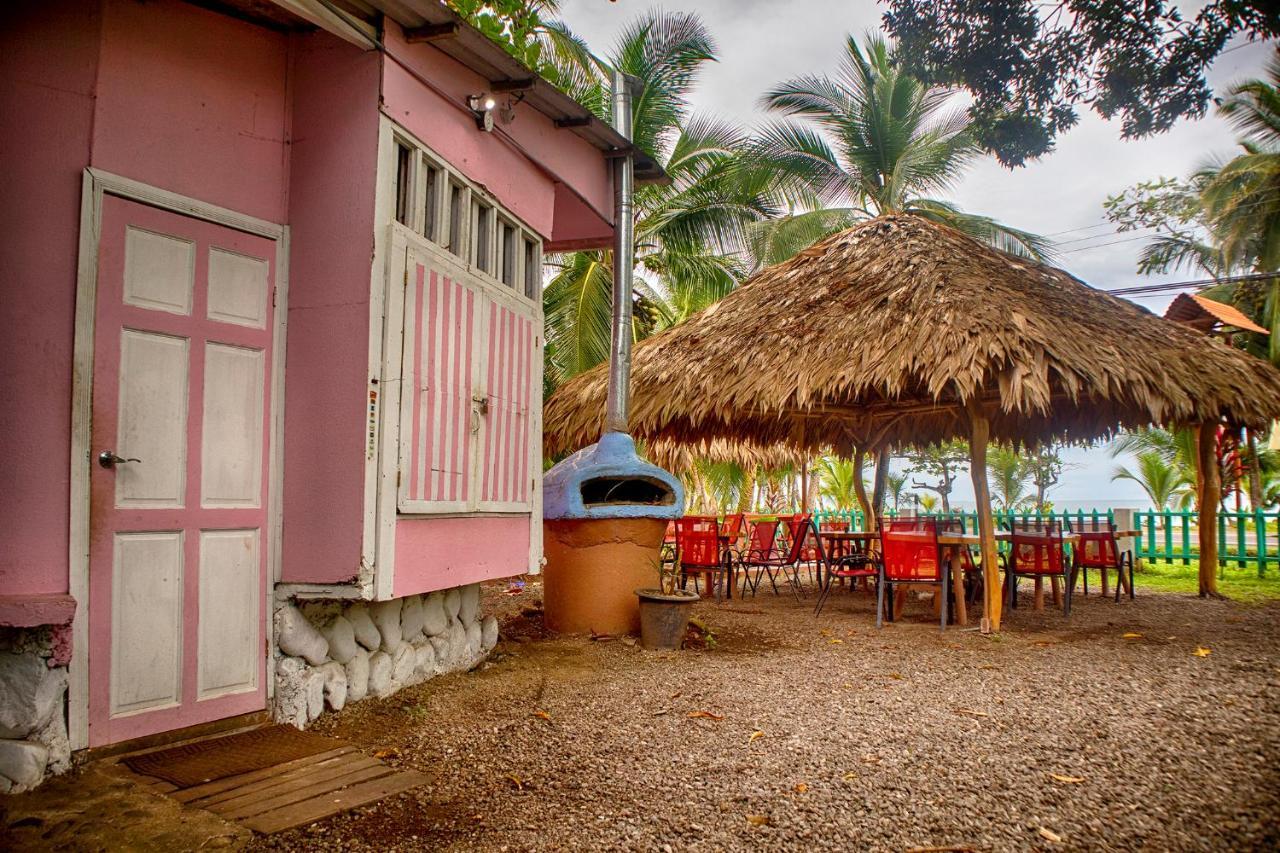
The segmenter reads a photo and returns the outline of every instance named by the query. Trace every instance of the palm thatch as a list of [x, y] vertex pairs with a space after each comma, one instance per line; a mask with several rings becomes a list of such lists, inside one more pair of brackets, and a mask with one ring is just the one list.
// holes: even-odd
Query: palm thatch
[[[737, 443], [847, 453], [854, 446], [922, 444], [970, 435], [969, 405], [978, 405], [990, 423], [991, 439], [1030, 444], [1054, 438], [1091, 439], [1150, 424], [1215, 422], [1221, 417], [1259, 427], [1280, 415], [1280, 374], [1270, 364], [1097, 290], [1059, 269], [1002, 253], [948, 227], [910, 215], [877, 218], [823, 240], [790, 260], [759, 272], [721, 301], [684, 323], [638, 344], [633, 351], [630, 425], [634, 434], [649, 440], [706, 447]], [[600, 436], [607, 388], [606, 365], [566, 382], [545, 406], [545, 446], [552, 455], [582, 446]]]

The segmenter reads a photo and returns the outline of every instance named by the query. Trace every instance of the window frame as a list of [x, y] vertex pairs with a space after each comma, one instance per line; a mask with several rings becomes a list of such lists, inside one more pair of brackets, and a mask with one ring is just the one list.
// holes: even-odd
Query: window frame
[[[403, 222], [393, 209], [392, 222], [438, 247], [469, 273], [498, 286], [524, 300], [541, 304], [541, 274], [543, 267], [543, 238], [485, 189], [469, 180], [406, 130], [393, 122], [390, 127], [397, 154], [391, 176], [393, 197], [399, 202], [402, 193], [399, 149], [408, 149], [409, 183], [406, 194], [407, 214]], [[503, 254], [506, 227], [513, 229], [513, 252], [510, 281], [506, 281]], [[530, 278], [527, 244], [532, 244], [533, 274]], [[487, 216], [487, 233], [480, 227], [477, 216]], [[474, 242], [483, 238], [486, 244], [477, 256]], [[433, 176], [434, 193], [429, 191], [428, 179]]]

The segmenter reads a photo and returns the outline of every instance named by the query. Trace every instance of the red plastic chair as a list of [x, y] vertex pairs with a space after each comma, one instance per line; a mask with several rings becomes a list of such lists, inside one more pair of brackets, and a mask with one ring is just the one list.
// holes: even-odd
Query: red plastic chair
[[[850, 590], [856, 585], [857, 578], [875, 579], [878, 586], [880, 569], [877, 556], [865, 548], [855, 546], [853, 552], [837, 557], [827, 555], [820, 536], [817, 536], [819, 552], [826, 567], [818, 601], [815, 608], [815, 617], [820, 615], [836, 579], [850, 579]], [[835, 529], [848, 530], [847, 523]]]
[[1116, 575], [1115, 602], [1120, 600], [1122, 581], [1127, 567], [1128, 573], [1129, 598], [1135, 599], [1133, 554], [1128, 550], [1122, 551], [1116, 538], [1114, 524], [1106, 519], [1090, 518], [1070, 521], [1071, 530], [1080, 537], [1075, 552], [1077, 569], [1083, 576], [1084, 595], [1088, 596], [1088, 569], [1095, 568], [1099, 570], [1105, 595], [1108, 569], [1115, 569]]
[[881, 560], [878, 573], [877, 606], [877, 628], [882, 627], [886, 594], [892, 599], [892, 585], [899, 583], [941, 585], [941, 630], [945, 630], [949, 607], [950, 569], [949, 562], [943, 559], [938, 539], [938, 521], [932, 518], [902, 517], [888, 520], [881, 528]]
[[718, 521], [715, 517], [687, 516], [677, 520], [677, 554], [682, 580], [681, 585], [684, 589], [689, 577], [693, 576], [696, 593], [698, 589], [698, 574], [706, 575], [709, 588], [714, 578], [717, 601], [722, 601], [725, 576], [731, 564], [729, 551], [722, 546]]
[[731, 543], [735, 543], [740, 538], [744, 523], [745, 516], [741, 513], [725, 514], [721, 529], [721, 537]]
[[[776, 547], [776, 533], [780, 522], [759, 522], [753, 530], [753, 541], [755, 531], [766, 525], [771, 525], [775, 532], [772, 536], [773, 549], [763, 544], [758, 548], [753, 545], [744, 552], [739, 561], [744, 573], [743, 595], [749, 585], [754, 596], [763, 577], [767, 574], [775, 594], [779, 594], [775, 576], [780, 572], [791, 585], [797, 599], [803, 594], [799, 580], [799, 569], [804, 560], [805, 551], [813, 547], [810, 543], [817, 538], [811, 518], [803, 514], [798, 518], [794, 517], [786, 521], [783, 531], [784, 546], [781, 550]], [[755, 579], [751, 582], [749, 569], [755, 569]], [[765, 531], [760, 537], [771, 536]]]
[[1006, 597], [1011, 608], [1017, 608], [1017, 589], [1019, 577], [1045, 578], [1062, 577], [1065, 586], [1064, 603], [1064, 614], [1070, 616], [1074, 570], [1067, 556], [1060, 522], [1056, 520], [1014, 521], [1011, 528], [1010, 547], [1006, 560]]

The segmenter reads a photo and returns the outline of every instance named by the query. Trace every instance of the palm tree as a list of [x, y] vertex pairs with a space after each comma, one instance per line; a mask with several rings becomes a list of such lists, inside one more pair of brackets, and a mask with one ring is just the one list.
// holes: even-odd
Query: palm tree
[[[615, 67], [640, 79], [643, 88], [632, 104], [635, 144], [662, 160], [671, 184], [638, 186], [635, 199], [636, 302], [634, 334], [638, 337], [681, 320], [727, 294], [747, 272], [737, 253], [746, 241], [746, 226], [778, 211], [774, 196], [775, 176], [743, 161], [748, 135], [728, 123], [687, 115], [687, 99], [704, 64], [715, 60], [715, 45], [697, 15], [648, 12], [625, 28], [609, 58], [599, 61], [601, 68]], [[547, 375], [558, 382], [606, 360], [609, 346], [612, 267], [611, 252], [576, 252], [548, 259], [554, 273], [543, 294], [547, 329]], [[569, 54], [564, 72], [570, 94], [607, 119], [610, 107], [607, 78], [602, 73], [584, 77], [576, 58]]]
[[[1220, 167], [1205, 169], [1201, 201], [1223, 255], [1234, 266], [1251, 267], [1258, 272], [1280, 271], [1280, 49], [1276, 49], [1267, 66], [1265, 79], [1250, 80], [1232, 87], [1218, 109], [1244, 136], [1237, 141], [1244, 151]], [[1271, 329], [1269, 354], [1273, 362], [1280, 363], [1280, 277], [1271, 281], [1264, 309], [1264, 323]]]
[[892, 498], [894, 513], [898, 514], [900, 502], [908, 482], [908, 476], [904, 473], [889, 473], [886, 478], [887, 494]]
[[1112, 481], [1126, 479], [1138, 483], [1148, 495], [1155, 509], [1166, 510], [1175, 498], [1183, 498], [1194, 483], [1194, 478], [1189, 482], [1185, 474], [1174, 465], [1169, 463], [1158, 450], [1146, 450], [1136, 454], [1137, 468], [1135, 472], [1123, 466], [1117, 466], [1112, 475]]
[[881, 36], [868, 33], [863, 48], [849, 35], [837, 76], [803, 76], [783, 83], [762, 98], [762, 105], [777, 114], [804, 119], [804, 123], [784, 120], [766, 127], [754, 156], [790, 179], [791, 198], [802, 207], [812, 198], [824, 206], [756, 226], [753, 253], [763, 265], [783, 260], [823, 236], [865, 218], [892, 213], [910, 213], [944, 223], [1009, 252], [1039, 258], [1047, 253], [1048, 242], [1037, 236], [961, 210], [934, 195], [949, 188], [981, 151], [964, 111], [947, 107], [951, 92], [926, 85], [901, 70], [894, 47]]
[[820, 477], [820, 496], [824, 503], [841, 512], [852, 510], [859, 507], [856, 490], [855, 479], [858, 474], [852, 461], [847, 458], [823, 457], [815, 467]]
[[1012, 448], [996, 445], [989, 448], [987, 453], [988, 469], [992, 494], [1001, 508], [1006, 511], [1016, 510], [1024, 504], [1030, 496], [1031, 473], [1023, 456]]

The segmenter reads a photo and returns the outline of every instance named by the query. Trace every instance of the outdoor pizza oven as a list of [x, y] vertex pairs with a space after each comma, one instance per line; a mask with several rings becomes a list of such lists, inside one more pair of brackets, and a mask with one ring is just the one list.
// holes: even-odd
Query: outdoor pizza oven
[[544, 572], [545, 621], [552, 630], [570, 633], [621, 634], [637, 632], [640, 623], [635, 589], [658, 585], [660, 550], [667, 523], [683, 514], [684, 497], [681, 482], [670, 473], [639, 458], [632, 438], [624, 432], [607, 432], [600, 441], [569, 456], [544, 475], [544, 547], [547, 563]]

